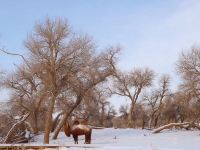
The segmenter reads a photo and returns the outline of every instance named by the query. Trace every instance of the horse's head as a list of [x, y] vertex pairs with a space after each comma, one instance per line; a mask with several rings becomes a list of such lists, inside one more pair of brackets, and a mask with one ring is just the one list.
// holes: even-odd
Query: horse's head
[[73, 125], [77, 125], [80, 124], [78, 120], [75, 120], [73, 123]]
[[66, 120], [66, 123], [64, 125], [64, 131], [66, 136], [70, 137], [71, 131], [71, 129], [69, 124]]

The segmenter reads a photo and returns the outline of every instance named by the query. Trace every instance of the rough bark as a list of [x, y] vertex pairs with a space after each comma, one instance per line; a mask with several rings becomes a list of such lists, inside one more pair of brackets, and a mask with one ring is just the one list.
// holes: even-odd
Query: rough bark
[[33, 130], [33, 134], [38, 134], [39, 129], [38, 128], [38, 119], [37, 112], [33, 112], [30, 114], [31, 122], [31, 126]]
[[133, 112], [134, 104], [132, 102], [131, 105], [128, 116], [128, 126], [131, 127], [132, 127], [133, 123]]
[[51, 99], [50, 102], [46, 115], [45, 126], [44, 140], [44, 144], [49, 144], [49, 135], [51, 130], [52, 122], [52, 115], [54, 107], [55, 101], [55, 97]]

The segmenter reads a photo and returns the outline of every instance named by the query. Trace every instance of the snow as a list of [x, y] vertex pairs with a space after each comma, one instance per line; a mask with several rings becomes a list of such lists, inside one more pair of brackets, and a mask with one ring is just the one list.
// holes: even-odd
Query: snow
[[52, 118], [55, 119], [57, 116], [57, 115], [61, 113], [62, 112], [58, 111], [52, 114]]
[[17, 120], [21, 119], [21, 116], [15, 116], [14, 119]]
[[[200, 150], [200, 132], [198, 131], [175, 130], [164, 130], [163, 132], [156, 134], [152, 134], [150, 130], [132, 129], [118, 129], [108, 128], [106, 129], [93, 129], [92, 136], [92, 144], [84, 144], [84, 136], [79, 136], [79, 144], [75, 145], [72, 137], [66, 137], [62, 131], [59, 135], [57, 140], [51, 140], [50, 143], [51, 146], [60, 146], [59, 150], [72, 150], [83, 149], [102, 150], [100, 149], [107, 150]], [[34, 139], [35, 141], [27, 145], [37, 145], [41, 147], [43, 139], [43, 135], [39, 135]]]

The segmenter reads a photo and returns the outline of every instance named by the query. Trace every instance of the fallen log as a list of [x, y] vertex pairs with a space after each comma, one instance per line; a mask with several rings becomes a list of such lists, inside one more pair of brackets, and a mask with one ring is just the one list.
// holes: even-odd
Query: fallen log
[[174, 127], [178, 127], [183, 128], [187, 130], [189, 130], [191, 128], [196, 128], [200, 130], [200, 126], [197, 124], [193, 122], [185, 122], [183, 123], [171, 123], [160, 127], [152, 131], [154, 132], [151, 133], [158, 133], [163, 130], [166, 129], [168, 129]]
[[105, 129], [105, 127], [101, 127], [89, 125], [89, 127], [91, 127], [93, 129]]
[[23, 118], [13, 125], [7, 134], [5, 138], [3, 143], [10, 143], [10, 141], [11, 141], [13, 136], [15, 135], [13, 135], [15, 131], [16, 129], [17, 131], [17, 129], [21, 124], [25, 122], [25, 120], [29, 117], [29, 113], [25, 115], [24, 114]]

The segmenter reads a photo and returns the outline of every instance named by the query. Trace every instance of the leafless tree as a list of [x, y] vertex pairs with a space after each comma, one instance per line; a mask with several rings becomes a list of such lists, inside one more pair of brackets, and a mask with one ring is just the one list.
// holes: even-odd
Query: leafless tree
[[18, 67], [18, 70], [14, 73], [8, 77], [5, 83], [6, 87], [13, 91], [10, 101], [11, 103], [12, 101], [13, 107], [15, 104], [15, 107], [19, 107], [20, 111], [25, 111], [30, 114], [29, 116], [29, 120], [31, 123], [34, 133], [37, 134], [38, 132], [38, 119], [41, 108], [41, 105], [43, 101], [47, 96], [42, 85], [42, 84], [29, 68], [23, 67]]
[[114, 71], [113, 65], [114, 67], [115, 65], [116, 55], [120, 49], [111, 47], [107, 51], [102, 53], [97, 56], [93, 56], [87, 59], [90, 61], [84, 64], [87, 64], [76, 76], [72, 76], [75, 78], [73, 79], [72, 79], [70, 83], [76, 96], [75, 101], [71, 108], [69, 110], [65, 111], [62, 119], [59, 123], [54, 133], [53, 139], [56, 139], [64, 123], [68, 118], [73, 111], [83, 100], [85, 96], [91, 90], [96, 86], [101, 83], [106, 81], [107, 77], [113, 75]]
[[146, 100], [147, 101], [149, 106], [150, 106], [150, 115], [149, 124], [149, 128], [151, 128], [153, 121], [154, 123], [154, 127], [158, 125], [157, 124], [159, 117], [161, 114], [162, 109], [163, 105], [163, 101], [165, 97], [169, 95], [169, 89], [170, 77], [167, 75], [163, 75], [159, 81], [159, 88], [157, 89], [152, 90], [150, 94], [144, 96], [144, 100]]
[[193, 112], [193, 116], [195, 116], [195, 120], [199, 122], [200, 118], [198, 115], [199, 114], [196, 108], [197, 107], [199, 106], [200, 100], [200, 88], [199, 90], [200, 84], [200, 48], [198, 47], [193, 47], [187, 52], [182, 52], [177, 63], [177, 68], [178, 72], [182, 79], [182, 82], [179, 88], [182, 93], [187, 97], [188, 108], [191, 106], [193, 106], [191, 110], [190, 108], [190, 113]]
[[116, 72], [115, 74], [114, 83], [113, 88], [114, 86], [114, 90], [111, 90], [111, 93], [126, 97], [131, 101], [131, 104], [129, 112], [129, 126], [132, 126], [133, 124], [133, 113], [134, 107], [137, 101], [139, 96], [144, 88], [151, 86], [154, 76], [154, 75], [153, 71], [147, 68], [143, 69], [136, 69], [131, 72], [125, 73]]
[[83, 100], [80, 106], [82, 106], [80, 110], [80, 108], [76, 109], [77, 113], [79, 111], [83, 112], [84, 115], [87, 119], [89, 124], [99, 126], [104, 126], [111, 127], [112, 123], [112, 119], [115, 115], [115, 111], [113, 107], [108, 100], [108, 99], [110, 96], [110, 95], [106, 90], [106, 89], [103, 85], [99, 85], [99, 86], [90, 91], [87, 95], [85, 95]]
[[34, 70], [36, 75], [43, 84], [48, 97], [46, 102], [48, 107], [46, 115], [45, 128], [44, 143], [49, 143], [49, 135], [51, 128], [52, 119], [52, 115], [54, 108], [55, 103], [57, 98], [58, 98], [59, 94], [63, 92], [63, 89], [69, 87], [69, 83], [68, 80], [70, 80], [79, 73], [80, 68], [86, 66], [88, 61], [90, 61], [90, 56], [92, 53], [94, 47], [93, 44], [89, 38], [85, 36], [73, 35], [70, 30], [70, 28], [67, 21], [59, 19], [51, 20], [47, 18], [43, 23], [39, 23], [35, 25], [35, 30], [28, 38], [25, 42], [25, 44], [30, 54], [30, 58], [31, 70]]
[[196, 47], [194, 47], [190, 50], [192, 51], [186, 52], [185, 53], [183, 52], [180, 56], [177, 65], [178, 72], [181, 76], [183, 80], [183, 85], [182, 83], [181, 87], [185, 92], [189, 93], [192, 97], [197, 99], [200, 100], [200, 88], [199, 90], [200, 84], [200, 48]]
[[109, 102], [107, 100], [108, 96], [109, 97], [105, 90], [102, 89], [102, 90], [97, 91], [96, 94], [97, 99], [100, 110], [100, 125], [103, 126], [104, 124], [104, 122], [106, 118], [106, 108], [109, 104]]
[[[88, 36], [72, 33], [71, 29], [66, 20], [58, 18], [51, 20], [48, 17], [44, 22], [40, 22], [35, 25], [35, 30], [30, 34], [25, 42], [25, 46], [28, 51], [28, 57], [21, 55], [8, 52], [4, 50], [2, 51], [7, 54], [20, 56], [24, 59], [24, 64], [17, 68], [17, 72], [12, 75], [7, 81], [7, 86], [13, 89], [14, 98], [16, 98], [18, 104], [24, 109], [37, 118], [36, 113], [41, 108], [41, 104], [47, 107], [45, 125], [44, 143], [49, 143], [49, 135], [52, 125], [52, 115], [55, 108], [55, 104], [62, 99], [67, 98], [67, 104], [70, 106], [67, 110], [63, 108], [63, 118], [58, 125], [55, 131], [54, 138], [56, 138], [63, 124], [72, 112], [77, 108], [89, 91], [91, 91], [97, 84], [104, 82], [107, 78], [113, 74], [116, 60], [116, 54], [119, 52], [120, 48], [116, 47], [110, 47], [100, 54], [95, 54], [96, 47], [94, 42]], [[35, 121], [37, 125], [37, 119]]]

